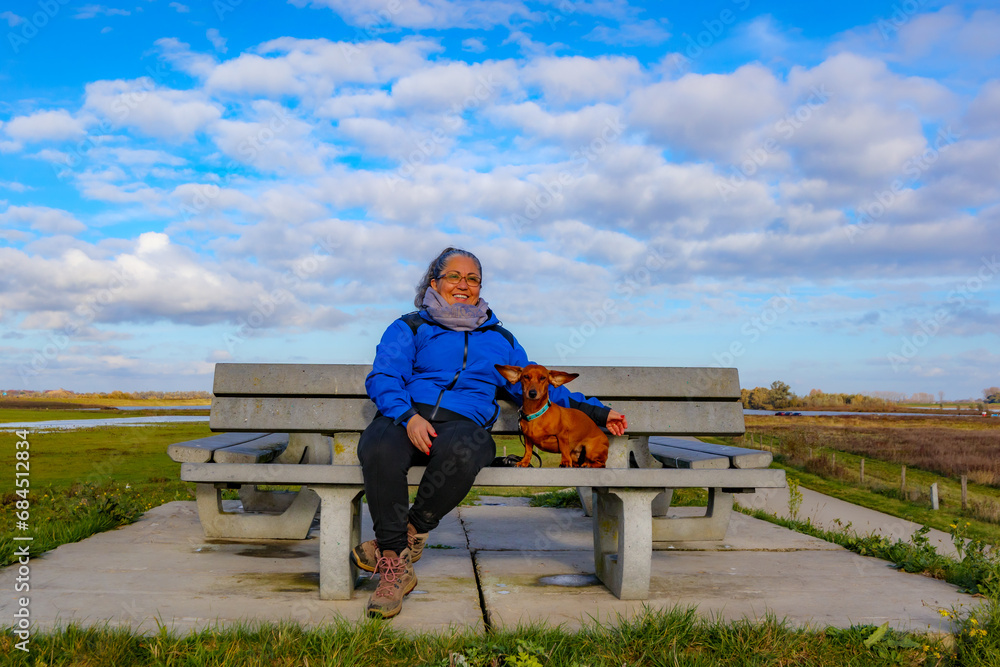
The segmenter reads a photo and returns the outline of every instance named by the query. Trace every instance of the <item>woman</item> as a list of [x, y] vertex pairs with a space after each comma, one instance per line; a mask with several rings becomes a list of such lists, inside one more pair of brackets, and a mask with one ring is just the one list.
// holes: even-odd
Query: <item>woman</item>
[[[471, 252], [449, 247], [431, 262], [418, 288], [414, 303], [420, 309], [393, 322], [382, 337], [365, 387], [379, 412], [360, 437], [358, 454], [363, 470], [366, 494], [377, 538], [354, 547], [351, 557], [359, 568], [380, 574], [379, 584], [368, 602], [367, 614], [388, 619], [401, 611], [403, 597], [417, 585], [412, 563], [420, 559], [429, 531], [468, 494], [478, 472], [495, 458], [495, 444], [488, 430], [500, 414], [496, 399], [501, 388], [520, 404], [520, 385], [509, 385], [494, 368], [495, 364], [526, 366], [529, 362], [525, 351], [503, 327], [480, 295], [483, 274], [481, 264]], [[559, 405], [580, 409], [617, 436], [627, 429], [626, 418], [596, 401], [561, 387], [550, 389], [550, 399]], [[414, 464], [427, 466], [413, 504], [409, 506], [406, 473]]]

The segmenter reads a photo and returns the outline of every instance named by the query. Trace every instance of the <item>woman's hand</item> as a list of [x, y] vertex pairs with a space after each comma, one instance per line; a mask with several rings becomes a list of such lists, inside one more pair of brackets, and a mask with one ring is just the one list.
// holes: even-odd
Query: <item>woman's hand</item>
[[611, 410], [608, 416], [606, 427], [613, 434], [617, 436], [623, 435], [628, 427], [627, 419], [624, 415], [613, 410]]
[[425, 454], [429, 454], [430, 448], [432, 444], [432, 439], [438, 435], [429, 421], [418, 414], [411, 417], [407, 422], [406, 431], [411, 443], [420, 451]]

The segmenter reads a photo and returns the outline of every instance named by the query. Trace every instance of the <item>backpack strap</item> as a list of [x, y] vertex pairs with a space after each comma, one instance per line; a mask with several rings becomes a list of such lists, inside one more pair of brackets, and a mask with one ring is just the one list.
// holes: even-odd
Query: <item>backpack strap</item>
[[505, 329], [500, 323], [497, 323], [485, 328], [490, 330], [494, 330], [499, 333], [505, 338], [512, 348], [516, 347], [515, 343], [515, 339], [512, 333]]
[[424, 324], [428, 324], [427, 320], [420, 316], [419, 311], [415, 311], [402, 315], [399, 319], [403, 320], [409, 327], [413, 335], [416, 335], [418, 327]]

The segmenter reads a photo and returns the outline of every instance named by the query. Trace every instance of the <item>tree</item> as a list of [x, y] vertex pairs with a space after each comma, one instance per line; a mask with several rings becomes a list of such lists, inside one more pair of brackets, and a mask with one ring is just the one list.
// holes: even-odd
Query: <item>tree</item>
[[762, 387], [756, 387], [750, 392], [749, 401], [748, 401], [750, 409], [769, 409], [772, 407], [770, 403], [770, 392], [766, 389]]
[[983, 390], [983, 395], [987, 403], [1000, 403], [1000, 387], [994, 387], [990, 387]]
[[771, 385], [768, 398], [771, 405], [776, 408], [786, 407], [791, 401], [791, 394], [789, 385], [781, 381], [775, 380]]

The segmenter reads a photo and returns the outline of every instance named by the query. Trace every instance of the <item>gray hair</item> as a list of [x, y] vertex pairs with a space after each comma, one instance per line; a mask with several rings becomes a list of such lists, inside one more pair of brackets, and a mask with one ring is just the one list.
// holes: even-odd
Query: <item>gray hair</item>
[[421, 281], [417, 284], [414, 305], [419, 309], [423, 309], [423, 299], [427, 289], [431, 286], [431, 281], [436, 279], [441, 275], [448, 260], [455, 256], [462, 256], [470, 258], [474, 261], [481, 276], [482, 276], [482, 267], [478, 258], [470, 252], [465, 250], [453, 247], [448, 247], [441, 252], [430, 264]]

